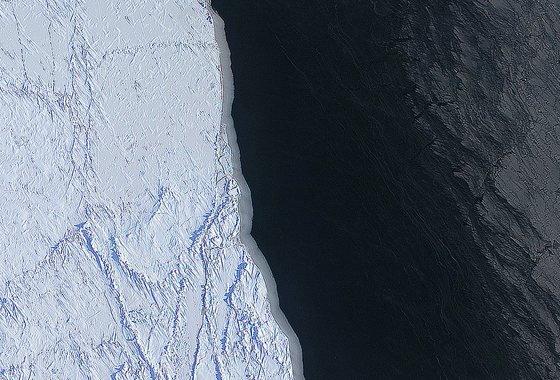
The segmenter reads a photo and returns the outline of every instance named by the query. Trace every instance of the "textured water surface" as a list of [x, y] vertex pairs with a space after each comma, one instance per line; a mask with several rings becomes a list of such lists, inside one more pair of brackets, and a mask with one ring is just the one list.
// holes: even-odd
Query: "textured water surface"
[[225, 21], [231, 50], [236, 92], [233, 108], [244, 173], [253, 193], [255, 216], [253, 235], [267, 257], [278, 284], [280, 303], [301, 342], [306, 379], [404, 379], [516, 379], [559, 378], [559, 272], [558, 163], [559, 23], [557, 3], [545, 1], [274, 1], [213, 1]]

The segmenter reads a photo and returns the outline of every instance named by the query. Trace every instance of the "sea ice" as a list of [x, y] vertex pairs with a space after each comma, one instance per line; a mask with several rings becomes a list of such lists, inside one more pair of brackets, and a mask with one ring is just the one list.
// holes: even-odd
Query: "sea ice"
[[[250, 224], [250, 204], [240, 205], [249, 211], [242, 215], [239, 202], [248, 202], [248, 189], [239, 174], [238, 157], [232, 156], [231, 122], [222, 123], [222, 110], [232, 96], [224, 92], [223, 60], [213, 24], [220, 21], [202, 1], [13, 1], [0, 4], [0, 379], [102, 379], [290, 379], [300, 376], [300, 356], [296, 337], [278, 309], [273, 280], [259, 251], [255, 252], [256, 265], [242, 240]], [[247, 235], [243, 241], [257, 248]]]

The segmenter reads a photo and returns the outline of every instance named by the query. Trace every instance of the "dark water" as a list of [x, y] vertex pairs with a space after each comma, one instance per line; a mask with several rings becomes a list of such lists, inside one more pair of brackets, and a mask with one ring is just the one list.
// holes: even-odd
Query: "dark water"
[[481, 200], [469, 190], [467, 183], [452, 176], [458, 163], [434, 153], [436, 144], [453, 150], [453, 139], [435, 135], [417, 123], [420, 118], [435, 129], [441, 121], [418, 105], [430, 103], [416, 92], [416, 84], [406, 76], [403, 65], [413, 59], [401, 48], [411, 37], [402, 32], [413, 11], [415, 16], [414, 31], [422, 36], [423, 21], [420, 10], [437, 17], [441, 5], [418, 2], [413, 10], [407, 1], [284, 1], [213, 0], [213, 5], [225, 22], [235, 84], [233, 112], [244, 175], [252, 192], [254, 215], [252, 234], [267, 259], [278, 286], [279, 303], [302, 345], [306, 379], [495, 379], [538, 378], [516, 340], [510, 335], [497, 298], [508, 298], [496, 291], [497, 280], [480, 249], [464, 216]]

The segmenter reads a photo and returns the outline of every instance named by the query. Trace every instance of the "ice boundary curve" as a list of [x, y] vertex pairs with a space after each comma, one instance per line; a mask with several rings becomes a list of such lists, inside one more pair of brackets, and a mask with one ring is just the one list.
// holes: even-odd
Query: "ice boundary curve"
[[280, 308], [276, 284], [273, 276], [265, 257], [258, 247], [256, 242], [251, 235], [253, 212], [250, 189], [242, 174], [239, 148], [237, 142], [237, 135], [234, 127], [234, 123], [231, 113], [234, 95], [234, 82], [231, 67], [230, 52], [225, 33], [225, 23], [211, 5], [209, 0], [205, 0], [213, 22], [215, 40], [219, 46], [220, 68], [222, 83], [222, 109], [221, 126], [225, 127], [228, 144], [232, 152], [232, 163], [234, 178], [240, 189], [240, 200], [238, 206], [240, 222], [240, 239], [263, 276], [267, 290], [267, 298], [270, 304], [273, 317], [283, 332], [288, 338], [293, 375], [295, 380], [304, 380], [302, 350], [299, 340], [284, 314]]

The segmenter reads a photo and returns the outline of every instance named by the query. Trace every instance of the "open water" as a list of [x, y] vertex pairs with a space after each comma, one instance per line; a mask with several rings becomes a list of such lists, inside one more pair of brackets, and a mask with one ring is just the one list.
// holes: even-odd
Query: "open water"
[[[524, 54], [537, 54], [530, 38], [541, 38], [542, 48], [556, 47], [556, 23], [544, 1], [506, 2], [370, 0], [262, 0], [213, 0], [212, 4], [224, 20], [231, 54], [235, 91], [232, 113], [238, 137], [243, 173], [251, 190], [254, 213], [252, 234], [267, 260], [277, 283], [280, 306], [301, 342], [306, 379], [558, 379], [558, 306], [556, 285], [543, 285], [539, 273], [555, 273], [558, 262], [550, 259], [537, 271], [543, 259], [536, 251], [556, 258], [558, 247], [553, 243], [554, 227], [545, 234], [537, 226], [540, 213], [516, 203], [513, 177], [504, 171], [512, 162], [501, 163], [514, 152], [531, 156], [527, 138], [535, 104], [513, 86], [527, 67]], [[544, 58], [540, 65], [550, 65], [552, 74], [557, 58]], [[538, 186], [524, 193], [527, 198], [538, 197]], [[557, 83], [541, 85], [554, 93]], [[560, 279], [551, 274], [549, 282]]]

